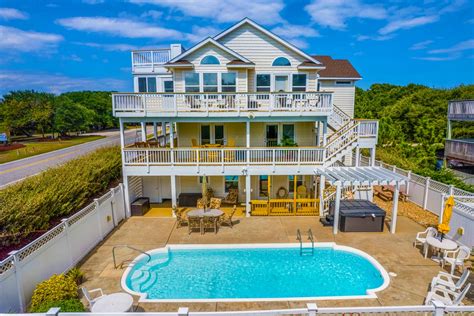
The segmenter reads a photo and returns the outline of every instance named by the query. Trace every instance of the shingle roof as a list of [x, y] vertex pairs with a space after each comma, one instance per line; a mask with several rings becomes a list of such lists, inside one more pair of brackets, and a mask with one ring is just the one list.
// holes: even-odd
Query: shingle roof
[[321, 78], [351, 78], [358, 79], [362, 78], [362, 77], [349, 61], [344, 59], [333, 59], [330, 56], [318, 55], [311, 56], [321, 62], [327, 68], [320, 71], [319, 70], [319, 74]]

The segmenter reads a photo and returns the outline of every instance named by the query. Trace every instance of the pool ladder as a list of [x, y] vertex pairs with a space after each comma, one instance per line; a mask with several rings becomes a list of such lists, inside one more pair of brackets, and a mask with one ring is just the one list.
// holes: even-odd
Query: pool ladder
[[116, 260], [115, 249], [118, 248], [127, 248], [141, 253], [147, 256], [148, 257], [147, 264], [150, 260], [151, 262], [151, 255], [148, 253], [144, 251], [134, 247], [127, 245], [117, 245], [112, 248], [112, 252], [113, 258], [114, 267], [116, 270], [119, 266], [122, 269], [124, 264], [124, 263], [132, 261], [130, 260], [126, 260], [121, 262], [120, 265], [118, 265], [116, 264]]
[[311, 229], [309, 229], [307, 233], [308, 235], [308, 236], [307, 240], [311, 241], [311, 248], [307, 247], [303, 247], [303, 242], [300, 229], [297, 229], [297, 239], [300, 243], [300, 256], [303, 256], [303, 254], [307, 254], [311, 253], [311, 255], [314, 255], [314, 237]]

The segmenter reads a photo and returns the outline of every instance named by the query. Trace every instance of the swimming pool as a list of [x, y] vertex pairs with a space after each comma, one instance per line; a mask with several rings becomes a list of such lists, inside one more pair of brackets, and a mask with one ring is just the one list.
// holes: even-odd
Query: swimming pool
[[151, 261], [144, 255], [139, 255], [125, 272], [122, 278], [122, 287], [132, 294], [140, 296], [140, 301], [170, 302], [219, 301], [258, 301], [319, 299], [370, 298], [376, 297], [375, 293], [387, 287], [389, 282], [388, 274], [376, 260], [367, 254], [354, 248], [336, 245], [335, 243], [316, 243], [313, 255], [309, 254], [300, 255], [299, 244], [249, 244], [227, 245], [173, 245], [148, 252], [151, 256]]

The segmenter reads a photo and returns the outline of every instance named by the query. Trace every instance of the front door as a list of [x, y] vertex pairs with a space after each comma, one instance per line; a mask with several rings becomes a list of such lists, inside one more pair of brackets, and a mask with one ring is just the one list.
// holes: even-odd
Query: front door
[[278, 142], [278, 125], [272, 125], [266, 125], [266, 137], [265, 142], [267, 147], [272, 147], [277, 146]]

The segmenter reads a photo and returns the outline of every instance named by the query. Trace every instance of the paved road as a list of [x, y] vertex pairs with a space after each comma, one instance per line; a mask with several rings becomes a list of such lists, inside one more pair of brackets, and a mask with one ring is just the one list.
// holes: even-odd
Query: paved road
[[[92, 151], [101, 147], [107, 146], [118, 145], [120, 144], [120, 136], [118, 131], [112, 131], [99, 134], [107, 137], [105, 138], [58, 150], [6, 163], [0, 164], [0, 187], [16, 182], [25, 178], [39, 173], [51, 167], [53, 167], [63, 163], [69, 160]], [[136, 130], [130, 130], [125, 132], [128, 139], [134, 139], [136, 135]]]

